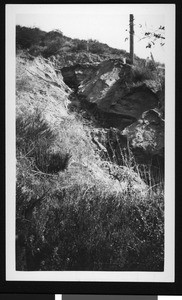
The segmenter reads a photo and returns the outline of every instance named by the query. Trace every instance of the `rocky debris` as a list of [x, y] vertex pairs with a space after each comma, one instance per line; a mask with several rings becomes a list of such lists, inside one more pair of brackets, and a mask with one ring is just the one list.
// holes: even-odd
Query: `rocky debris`
[[63, 69], [62, 68], [74, 66], [79, 64], [80, 65], [88, 65], [92, 64], [93, 65], [97, 65], [101, 63], [105, 58], [103, 55], [103, 57], [99, 55], [85, 51], [75, 52], [69, 52], [61, 50], [58, 54], [50, 57], [50, 59], [54, 64], [55, 67], [59, 69]]
[[130, 146], [135, 149], [137, 148], [142, 150], [147, 153], [154, 155], [158, 155], [163, 156], [164, 144], [164, 119], [162, 118], [162, 114], [159, 109], [151, 109], [149, 110], [144, 112], [138, 120], [131, 125], [125, 128], [122, 132], [123, 135], [126, 136]]
[[76, 92], [78, 91], [78, 88], [83, 81], [84, 81], [86, 77], [88, 81], [90, 79], [92, 78], [93, 71], [94, 72], [99, 68], [96, 66], [98, 65], [86, 63], [88, 64], [76, 64], [72, 66], [66, 67], [61, 68], [61, 72], [63, 76], [64, 80], [65, 83], [72, 89]]

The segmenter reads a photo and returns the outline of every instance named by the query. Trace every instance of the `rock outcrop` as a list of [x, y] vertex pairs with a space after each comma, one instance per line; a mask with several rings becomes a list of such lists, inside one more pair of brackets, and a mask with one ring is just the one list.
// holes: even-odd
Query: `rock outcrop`
[[130, 146], [135, 149], [137, 148], [143, 150], [147, 153], [154, 155], [159, 155], [163, 156], [164, 144], [164, 120], [160, 111], [156, 109], [152, 109], [143, 113], [140, 118], [136, 122], [129, 126], [125, 128], [122, 132], [123, 135], [126, 136]]
[[87, 78], [87, 80], [91, 79], [94, 72], [98, 70], [98, 65], [96, 64], [84, 63], [86, 64], [76, 64], [72, 66], [68, 66], [61, 68], [61, 72], [63, 76], [64, 80], [65, 83], [72, 89], [76, 92], [78, 91], [78, 88], [83, 81]]
[[66, 118], [70, 118], [67, 107], [70, 103], [69, 96], [72, 92], [70, 88], [65, 84], [62, 77], [61, 72], [57, 73], [52, 64], [49, 60], [46, 60], [41, 57], [34, 58], [33, 60], [28, 56], [21, 52], [17, 57], [16, 64], [16, 76], [17, 80], [16, 83], [16, 111], [17, 117], [21, 114], [34, 114], [36, 110], [40, 110], [44, 119], [48, 121], [54, 129], [60, 126], [56, 126], [58, 118], [60, 120]]
[[[147, 78], [142, 80], [138, 80], [136, 71], [136, 67], [126, 64], [120, 59], [109, 59], [99, 63], [90, 64], [88, 63], [75, 65], [62, 68], [62, 72], [65, 83], [74, 90], [77, 96], [76, 99], [80, 101], [81, 107], [89, 111], [91, 115], [95, 117], [98, 122], [100, 128], [103, 127], [106, 129], [101, 130], [99, 134], [94, 131], [94, 135], [97, 140], [98, 147], [104, 152], [104, 148], [100, 147], [103, 145], [112, 158], [114, 153], [110, 153], [112, 147], [117, 154], [118, 146], [123, 148], [123, 141], [117, 141], [121, 140], [119, 132], [121, 132], [125, 140], [124, 145], [128, 139], [128, 145], [140, 156], [146, 155], [153, 156], [158, 155], [163, 157], [164, 141], [164, 118], [163, 114], [164, 101], [160, 81]], [[114, 130], [118, 130], [117, 134]], [[112, 139], [110, 137], [112, 131]], [[105, 131], [103, 135], [103, 130]]]
[[99, 55], [85, 51], [76, 52], [71, 52], [62, 50], [57, 54], [50, 57], [50, 59], [54, 64], [55, 67], [58, 68], [74, 67], [76, 65], [83, 65], [100, 64], [105, 58], [104, 54], [102, 57]]
[[87, 107], [98, 114], [98, 119], [103, 121], [106, 120], [102, 125], [105, 127], [115, 127], [121, 130], [136, 121], [140, 117], [142, 113], [158, 106], [159, 102], [158, 92], [160, 88], [158, 84], [152, 80], [146, 80], [138, 82], [135, 79], [135, 75], [132, 66], [123, 64], [122, 59], [110, 59], [104, 61], [99, 64], [78, 64], [74, 66], [66, 67], [61, 69], [65, 83], [70, 87], [73, 88], [77, 95]]

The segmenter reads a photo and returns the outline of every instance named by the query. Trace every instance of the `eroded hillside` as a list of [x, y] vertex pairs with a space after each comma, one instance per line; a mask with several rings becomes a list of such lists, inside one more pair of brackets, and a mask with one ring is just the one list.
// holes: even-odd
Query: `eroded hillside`
[[[154, 156], [163, 159], [164, 100], [161, 95], [162, 91], [161, 82], [155, 80], [155, 73], [138, 75], [139, 70], [123, 63], [120, 58], [96, 57], [94, 61], [91, 55], [83, 51], [79, 53], [79, 61], [73, 61], [74, 53], [69, 64], [69, 58], [63, 60], [61, 54], [48, 57], [34, 56], [24, 50], [19, 50], [17, 54], [16, 73], [16, 106], [17, 190], [16, 196], [17, 236], [16, 266], [18, 270], [147, 270], [163, 270], [163, 212], [163, 182], [155, 178], [150, 166]], [[140, 161], [141, 156], [146, 159]], [[161, 165], [154, 166], [159, 169]]]

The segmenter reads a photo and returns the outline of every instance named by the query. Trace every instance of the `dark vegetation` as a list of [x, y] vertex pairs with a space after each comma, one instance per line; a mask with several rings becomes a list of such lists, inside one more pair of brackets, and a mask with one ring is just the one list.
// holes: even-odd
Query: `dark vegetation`
[[120, 50], [110, 47], [106, 44], [100, 43], [99, 41], [91, 39], [87, 41], [86, 40], [72, 39], [63, 35], [63, 33], [59, 30], [55, 30], [47, 33], [35, 27], [33, 28], [22, 27], [18, 25], [16, 28], [16, 43], [17, 49], [27, 49], [31, 55], [36, 56], [41, 55], [46, 58], [52, 55], [56, 54], [60, 51], [68, 51], [72, 52], [87, 51], [91, 53], [98, 54], [114, 54], [118, 55], [122, 54], [126, 54], [126, 50]]
[[[52, 270], [129, 271], [163, 271], [164, 265], [164, 205], [163, 182], [156, 181], [147, 165], [140, 166], [136, 162], [134, 157], [129, 149], [120, 149], [120, 144], [114, 145], [107, 141], [105, 153], [97, 148], [92, 139], [93, 124], [85, 121], [84, 117], [72, 112], [74, 119], [66, 119], [60, 123], [58, 132], [51, 129], [43, 117], [41, 109], [37, 109], [31, 114], [27, 103], [27, 113], [17, 114], [16, 125], [17, 172], [16, 193], [16, 270]], [[44, 32], [37, 28], [28, 28], [17, 26], [17, 49], [27, 49], [31, 55], [48, 57], [66, 49], [70, 51], [85, 51], [89, 45], [89, 52], [101, 54], [121, 54], [122, 50], [113, 49], [96, 41], [81, 41], [77, 39], [73, 40], [66, 37], [60, 31]], [[134, 74], [136, 82], [151, 77], [137, 66]], [[24, 77], [22, 85], [17, 80], [17, 92], [30, 91], [29, 81]], [[113, 152], [117, 149], [117, 153]]]

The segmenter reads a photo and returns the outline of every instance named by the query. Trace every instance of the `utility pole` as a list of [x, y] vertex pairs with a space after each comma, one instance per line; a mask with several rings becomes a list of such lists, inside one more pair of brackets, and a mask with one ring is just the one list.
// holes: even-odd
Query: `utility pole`
[[134, 23], [133, 25], [134, 18], [133, 14], [130, 14], [130, 18], [129, 22], [130, 28], [130, 56], [131, 64], [133, 64], [134, 60]]
[[151, 57], [153, 64], [153, 65], [156, 70], [156, 65], [152, 52], [150, 52]]
[[86, 43], [87, 47], [87, 52], [89, 52], [89, 41], [87, 39], [87, 45]]

